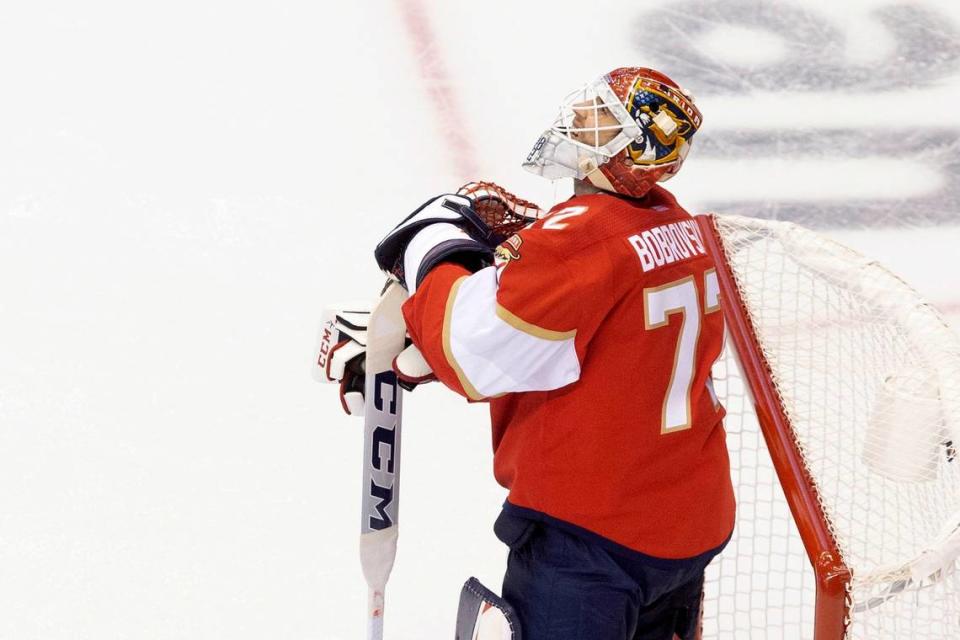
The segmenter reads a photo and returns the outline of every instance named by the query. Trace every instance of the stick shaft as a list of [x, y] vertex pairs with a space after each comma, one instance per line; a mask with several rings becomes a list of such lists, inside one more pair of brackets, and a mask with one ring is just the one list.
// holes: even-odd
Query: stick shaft
[[406, 329], [401, 309], [406, 293], [397, 283], [389, 285], [371, 314], [367, 338], [364, 420], [363, 485], [360, 546], [361, 564], [368, 588], [368, 640], [382, 640], [384, 592], [394, 562], [399, 528], [399, 485], [402, 412], [402, 393], [392, 366], [393, 359], [404, 349]]
[[384, 599], [384, 590], [376, 589], [369, 589], [368, 594], [368, 617], [367, 640], [383, 640]]

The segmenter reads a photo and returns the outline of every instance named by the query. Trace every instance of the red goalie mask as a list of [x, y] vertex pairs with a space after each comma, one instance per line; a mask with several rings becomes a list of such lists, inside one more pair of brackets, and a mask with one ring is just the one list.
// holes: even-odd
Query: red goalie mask
[[634, 197], [643, 196], [656, 182], [668, 179], [677, 173], [689, 150], [692, 139], [703, 119], [691, 96], [665, 75], [650, 68], [618, 68], [566, 97], [552, 127], [540, 137], [524, 163], [524, 167], [549, 179], [572, 178], [589, 181], [598, 188]]

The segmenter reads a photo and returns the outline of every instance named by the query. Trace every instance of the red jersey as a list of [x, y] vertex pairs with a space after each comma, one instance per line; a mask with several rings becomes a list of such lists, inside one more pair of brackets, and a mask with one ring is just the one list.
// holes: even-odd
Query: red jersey
[[733, 531], [734, 501], [722, 420], [724, 413], [712, 389], [711, 368], [722, 349], [724, 326], [713, 259], [708, 255], [696, 223], [666, 190], [656, 186], [644, 199], [632, 200], [603, 193], [576, 197], [558, 205], [547, 215], [497, 248], [497, 264], [473, 274], [457, 265], [443, 264], [431, 271], [403, 308], [410, 335], [442, 382], [472, 400], [489, 400], [492, 418], [495, 477], [509, 492], [508, 503], [587, 530], [632, 551], [660, 558], [690, 558], [720, 547]]

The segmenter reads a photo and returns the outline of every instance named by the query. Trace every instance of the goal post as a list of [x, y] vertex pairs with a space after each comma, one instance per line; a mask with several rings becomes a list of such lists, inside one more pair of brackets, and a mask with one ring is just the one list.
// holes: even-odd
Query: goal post
[[728, 338], [734, 350], [725, 357], [736, 357], [747, 393], [747, 400], [752, 400], [756, 419], [787, 502], [816, 578], [814, 640], [831, 640], [843, 637], [848, 608], [847, 595], [850, 573], [842, 561], [836, 542], [827, 526], [815, 483], [810, 476], [793, 436], [789, 420], [779, 399], [778, 392], [771, 378], [769, 366], [757, 341], [750, 317], [729, 264], [720, 256], [726, 256], [723, 241], [716, 229], [714, 215], [697, 217], [707, 248], [715, 259]]
[[789, 223], [711, 214], [697, 218], [703, 238], [715, 258], [728, 334], [727, 348], [714, 370], [714, 385], [727, 410], [726, 427], [738, 504], [737, 527], [728, 547], [707, 569], [702, 636], [706, 638], [960, 638], [960, 587], [955, 566], [960, 549], [960, 471], [953, 444], [960, 424], [960, 342], [938, 314], [907, 285], [874, 262], [818, 234]]

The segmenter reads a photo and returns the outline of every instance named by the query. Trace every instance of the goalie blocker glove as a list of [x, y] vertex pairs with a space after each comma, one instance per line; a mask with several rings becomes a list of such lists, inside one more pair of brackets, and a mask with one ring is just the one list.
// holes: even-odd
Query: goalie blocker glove
[[[324, 312], [324, 319], [319, 336], [313, 376], [316, 380], [326, 383], [339, 383], [341, 404], [347, 415], [364, 416], [365, 362], [367, 342], [367, 330], [371, 312], [369, 303], [351, 303], [328, 307]], [[411, 344], [394, 359], [393, 367], [397, 374], [400, 387], [410, 390], [419, 384], [435, 379], [432, 371], [417, 348]]]
[[395, 276], [412, 295], [428, 272], [442, 262], [454, 262], [462, 265], [471, 271], [476, 271], [493, 263], [493, 249], [499, 239], [473, 209], [473, 201], [468, 197], [452, 194], [445, 194], [430, 199], [396, 226], [378, 245], [375, 251], [376, 260], [381, 269]]

